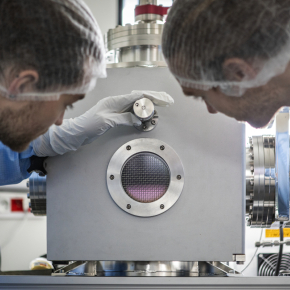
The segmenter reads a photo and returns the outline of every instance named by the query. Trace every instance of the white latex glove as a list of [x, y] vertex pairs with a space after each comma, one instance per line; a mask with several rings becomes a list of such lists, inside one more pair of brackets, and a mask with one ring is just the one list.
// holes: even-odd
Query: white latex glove
[[92, 108], [84, 114], [76, 118], [72, 119], [64, 120], [62, 126], [57, 126], [53, 125], [45, 134], [33, 141], [33, 148], [36, 155], [40, 157], [61, 155], [67, 152], [76, 150], [83, 145], [91, 143], [101, 135], [111, 128], [122, 125], [129, 126], [133, 126], [134, 124], [141, 125], [141, 121], [133, 114], [127, 111], [133, 106], [134, 102], [144, 97], [149, 98], [156, 106], [168, 106], [174, 103], [173, 98], [165, 92], [143, 91], [132, 91], [131, 94], [105, 98], [100, 101]]

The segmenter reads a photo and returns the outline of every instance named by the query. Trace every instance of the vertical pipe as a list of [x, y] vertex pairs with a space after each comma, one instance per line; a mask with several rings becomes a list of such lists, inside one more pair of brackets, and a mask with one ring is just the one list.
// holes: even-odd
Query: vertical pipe
[[[275, 272], [275, 276], [279, 276], [279, 273], [282, 259], [283, 251], [283, 244], [280, 244], [279, 249], [279, 251], [277, 263]], [[280, 242], [283, 242], [283, 222], [280, 222]]]
[[123, 19], [122, 15], [123, 11], [123, 0], [118, 0], [118, 25], [123, 25]]
[[276, 146], [275, 150], [276, 158], [276, 195], [276, 219], [280, 221], [289, 221], [289, 144], [289, 108], [285, 107], [280, 112], [276, 114]]
[[139, 0], [139, 5], [145, 5], [149, 4], [153, 5], [157, 5], [157, 0]]

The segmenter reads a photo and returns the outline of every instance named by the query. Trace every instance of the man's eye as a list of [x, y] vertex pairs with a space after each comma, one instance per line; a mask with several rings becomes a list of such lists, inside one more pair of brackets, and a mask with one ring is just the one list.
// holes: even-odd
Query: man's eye
[[66, 106], [66, 110], [71, 109], [73, 109], [75, 107], [71, 104]]

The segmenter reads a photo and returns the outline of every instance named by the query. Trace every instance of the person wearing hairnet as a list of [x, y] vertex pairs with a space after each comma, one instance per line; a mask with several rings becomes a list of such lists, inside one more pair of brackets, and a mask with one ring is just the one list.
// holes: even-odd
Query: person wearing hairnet
[[199, 97], [203, 99], [210, 113], [220, 112], [239, 121], [246, 121], [251, 125], [258, 128], [267, 125], [279, 108], [290, 105], [290, 0], [249, 0], [245, 1], [235, 0], [176, 0], [170, 10], [163, 32], [162, 47], [164, 56], [171, 71], [180, 84], [185, 95]]
[[111, 128], [120, 125], [130, 126], [141, 123], [134, 115], [127, 111], [134, 102], [145, 94], [157, 105], [166, 106], [173, 103], [173, 99], [165, 93], [142, 91], [134, 91], [130, 94], [121, 96], [104, 98], [92, 108], [83, 115], [75, 119], [63, 120], [65, 109], [75, 102], [84, 98], [85, 94], [93, 89], [97, 79], [106, 77], [105, 51], [101, 33], [97, 24], [89, 9], [82, 0], [0, 0], [0, 142], [0, 185], [17, 183], [29, 176], [27, 170], [30, 165], [30, 157], [34, 155], [43, 157], [63, 154], [69, 151], [76, 150], [81, 146], [90, 143]]

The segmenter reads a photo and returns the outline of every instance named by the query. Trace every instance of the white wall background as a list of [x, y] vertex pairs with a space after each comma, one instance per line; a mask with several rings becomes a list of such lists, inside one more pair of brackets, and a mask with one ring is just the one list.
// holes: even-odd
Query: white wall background
[[[3, 271], [18, 270], [28, 270], [30, 261], [42, 255], [46, 254], [46, 217], [36, 217], [28, 211], [28, 200], [25, 192], [21, 193], [9, 192], [0, 191], [0, 202], [4, 200], [8, 201], [12, 198], [21, 198], [23, 201], [24, 213], [7, 213], [3, 207], [1, 207], [0, 216], [0, 244], [2, 265], [1, 270]], [[22, 189], [19, 185], [18, 191], [23, 189], [28, 192], [26, 185], [22, 184]]]
[[103, 34], [107, 33], [109, 29], [111, 29], [115, 28], [118, 22], [118, 0], [84, 0], [84, 2], [88, 5], [95, 17], [98, 23]]

